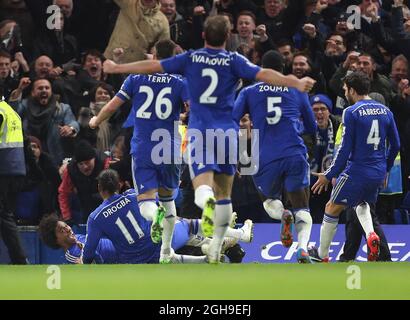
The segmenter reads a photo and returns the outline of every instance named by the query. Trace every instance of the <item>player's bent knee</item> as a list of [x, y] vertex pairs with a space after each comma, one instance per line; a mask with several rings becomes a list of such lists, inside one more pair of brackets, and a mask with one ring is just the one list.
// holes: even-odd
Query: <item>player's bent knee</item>
[[276, 199], [268, 199], [263, 202], [263, 207], [264, 205], [265, 210], [278, 211], [283, 211], [284, 209], [283, 203], [280, 200]]
[[215, 196], [216, 200], [220, 200], [229, 199], [231, 198], [231, 193], [227, 190], [216, 190], [215, 192]]
[[305, 188], [296, 191], [288, 192], [287, 191], [287, 195], [291, 203], [293, 208], [308, 208], [309, 206], [309, 188]]
[[295, 219], [297, 224], [299, 221], [303, 221], [305, 223], [309, 225], [312, 225], [312, 218], [309, 211], [305, 210], [300, 210], [295, 213]]
[[137, 195], [137, 198], [138, 202], [143, 201], [145, 201], [151, 199], [155, 199], [156, 197], [157, 189], [151, 189], [153, 190], [149, 190], [144, 193], [140, 194]]
[[276, 199], [268, 199], [264, 201], [263, 204], [265, 210], [272, 219], [274, 219], [279, 220], [281, 217], [284, 210], [284, 208], [283, 204], [280, 200]]
[[158, 207], [157, 207], [155, 199], [149, 199], [139, 202], [138, 204], [140, 211], [141, 215], [147, 220], [149, 221], [153, 221], [154, 217], [155, 214]]
[[165, 198], [172, 197], [174, 193], [174, 189], [169, 189], [162, 187], [158, 189], [158, 196], [161, 198]]
[[213, 184], [214, 175], [212, 171], [208, 171], [210, 172], [205, 172], [201, 174], [200, 174], [193, 179], [192, 182], [194, 189], [196, 189], [203, 185], [205, 185], [212, 186]]
[[341, 212], [342, 212], [345, 207], [346, 206], [336, 204], [332, 202], [329, 201], [326, 205], [325, 210], [326, 214], [333, 216], [339, 216]]
[[202, 209], [204, 208], [206, 202], [209, 198], [214, 196], [214, 193], [212, 188], [208, 185], [202, 185], [198, 187], [197, 187], [195, 191], [195, 197], [194, 201], [197, 206]]

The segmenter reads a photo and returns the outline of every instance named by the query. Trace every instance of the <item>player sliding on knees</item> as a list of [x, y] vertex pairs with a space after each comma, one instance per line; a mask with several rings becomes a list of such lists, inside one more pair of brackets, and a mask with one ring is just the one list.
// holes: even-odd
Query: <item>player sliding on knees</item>
[[385, 106], [373, 100], [368, 96], [370, 89], [370, 78], [362, 72], [354, 72], [345, 77], [344, 84], [345, 95], [351, 105], [343, 111], [343, 129], [341, 145], [331, 166], [323, 173], [314, 173], [318, 178], [317, 182], [312, 186], [312, 192], [320, 194], [323, 190], [327, 190], [328, 184], [332, 179], [337, 178], [329, 201], [326, 206], [320, 233], [320, 245], [318, 249], [314, 248], [308, 251], [314, 261], [328, 262], [329, 247], [336, 232], [340, 213], [347, 207], [354, 207], [359, 221], [366, 235], [368, 248], [368, 261], [374, 261], [378, 259], [380, 247], [380, 239], [374, 231], [369, 204], [376, 202], [379, 189], [386, 181], [388, 173], [392, 167], [400, 146], [398, 132], [392, 112]]
[[[259, 130], [259, 154], [254, 156], [259, 156], [259, 170], [253, 176], [256, 187], [262, 195], [264, 208], [271, 218], [281, 221], [281, 242], [286, 247], [290, 247], [294, 241], [292, 233], [294, 221], [298, 236], [297, 260], [301, 263], [311, 263], [307, 247], [310, 236], [312, 224], [309, 207], [309, 165], [307, 161], [307, 150], [301, 137], [300, 126], [300, 121], [302, 117], [305, 133], [315, 134], [317, 127], [307, 93], [301, 93], [293, 88], [267, 86], [263, 83], [259, 82], [242, 90], [235, 103], [233, 114], [235, 120], [238, 121], [248, 112], [253, 124], [253, 129]], [[271, 50], [264, 54], [262, 58], [262, 67], [282, 72], [284, 67], [284, 61], [279, 52]], [[284, 189], [291, 204], [295, 218], [289, 210], [285, 210], [281, 198]]]
[[[234, 103], [235, 92], [238, 82], [241, 78], [260, 81], [273, 85], [295, 87], [301, 91], [310, 91], [316, 81], [308, 77], [301, 79], [291, 76], [286, 76], [270, 69], [263, 69], [253, 64], [243, 56], [237, 53], [226, 52], [225, 46], [230, 30], [229, 19], [223, 16], [207, 17], [204, 26], [205, 48], [194, 51], [189, 51], [171, 58], [159, 61], [141, 61], [129, 64], [118, 65], [108, 59], [104, 64], [104, 72], [109, 73], [126, 73], [149, 74], [161, 72], [180, 74], [186, 77], [190, 99], [190, 113], [188, 129], [188, 145], [187, 150], [189, 161], [191, 177], [195, 191], [195, 202], [203, 211], [202, 217], [204, 234], [213, 238], [207, 252], [210, 263], [218, 263], [223, 240], [232, 215], [231, 191], [236, 165], [237, 157], [230, 157], [228, 149], [236, 151], [237, 137], [233, 137], [226, 146], [217, 141], [217, 137], [205, 138], [207, 131], [219, 132], [220, 135], [237, 132], [237, 125], [232, 118], [232, 111]], [[201, 132], [202, 142], [198, 139], [198, 135], [193, 133]], [[202, 160], [195, 155], [199, 152], [203, 154]], [[216, 159], [219, 154], [224, 154], [223, 159]]]
[[[132, 112], [134, 119], [134, 131], [131, 143], [133, 183], [138, 195], [138, 200], [141, 213], [146, 219], [153, 222], [151, 228], [151, 238], [154, 243], [158, 243], [162, 240], [161, 256], [160, 263], [169, 263], [172, 258], [171, 244], [176, 215], [176, 209], [173, 194], [179, 185], [180, 175], [180, 165], [177, 160], [181, 158], [179, 153], [181, 140], [178, 132], [175, 136], [174, 125], [177, 125], [184, 103], [188, 100], [186, 88], [182, 77], [171, 74], [157, 73], [153, 75], [129, 75], [118, 94], [102, 109], [98, 115], [90, 120], [90, 128], [96, 128], [101, 123], [108, 118], [121, 106], [128, 100], [132, 101]], [[177, 47], [175, 43], [170, 40], [163, 40], [156, 43], [154, 57], [160, 59], [174, 56]], [[166, 132], [168, 138], [161, 142], [164, 151], [163, 160], [154, 147], [160, 143], [152, 138], [159, 130]], [[160, 206], [157, 206], [156, 201], [157, 193], [159, 197]]]

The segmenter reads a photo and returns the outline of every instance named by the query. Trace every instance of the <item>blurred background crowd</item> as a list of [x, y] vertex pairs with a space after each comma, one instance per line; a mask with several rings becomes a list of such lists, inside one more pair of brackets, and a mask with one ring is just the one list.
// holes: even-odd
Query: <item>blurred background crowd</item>
[[[121, 75], [105, 75], [101, 66], [107, 57], [120, 64], [150, 58], [152, 48], [158, 40], [170, 38], [178, 44], [179, 52], [203, 47], [202, 30], [206, 16], [225, 15], [231, 22], [231, 33], [226, 49], [246, 55], [254, 64], [259, 64], [263, 54], [270, 49], [278, 50], [285, 60], [285, 74], [292, 74], [299, 78], [310, 76], [317, 81], [311, 93], [311, 103], [319, 128], [316, 136], [305, 136], [312, 172], [322, 172], [329, 167], [338, 143], [337, 133], [343, 110], [348, 106], [342, 88], [342, 79], [349, 72], [360, 69], [371, 77], [371, 96], [389, 107], [395, 116], [402, 144], [400, 155], [396, 160], [387, 188], [381, 191], [375, 211], [381, 223], [406, 223], [398, 211], [410, 184], [410, 100], [409, 71], [410, 47], [410, 17], [409, 2], [400, 0], [129, 0], [0, 0], [0, 94], [21, 116], [26, 137], [25, 144], [27, 174], [18, 191], [15, 213], [18, 223], [36, 225], [44, 214], [57, 212], [68, 222], [85, 223], [90, 212], [102, 202], [98, 194], [95, 177], [106, 167], [116, 168], [127, 187], [132, 186], [129, 155], [129, 142], [132, 132], [127, 120], [131, 105], [125, 106], [97, 130], [89, 130], [88, 120], [98, 113], [120, 88], [125, 78]], [[257, 222], [270, 222], [250, 176], [236, 175], [232, 198], [239, 222], [249, 218]], [[195, 206], [188, 170], [184, 170], [177, 199], [179, 214], [185, 217], [199, 217], [201, 211]], [[329, 190], [326, 194], [311, 196], [311, 214], [315, 223], [321, 223], [325, 204], [331, 195]], [[244, 116], [240, 127], [250, 130], [253, 124]], [[181, 125], [186, 124], [189, 114], [185, 111], [181, 116]], [[52, 5], [58, 6], [63, 14], [55, 16]]]

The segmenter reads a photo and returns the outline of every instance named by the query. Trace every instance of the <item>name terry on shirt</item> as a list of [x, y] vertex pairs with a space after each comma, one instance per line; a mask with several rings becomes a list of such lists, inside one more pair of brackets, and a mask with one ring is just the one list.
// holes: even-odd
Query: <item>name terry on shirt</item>
[[132, 201], [128, 200], [130, 199], [124, 198], [123, 199], [119, 201], [114, 205], [110, 207], [106, 210], [102, 212], [103, 216], [106, 218], [115, 213], [119, 210], [124, 207]]
[[387, 113], [386, 109], [378, 108], [371, 108], [367, 109], [362, 109], [358, 110], [360, 115], [361, 116], [378, 115], [386, 115]]
[[148, 75], [148, 80], [152, 82], [159, 83], [170, 83], [172, 77], [168, 76], [160, 76], [152, 75]]
[[192, 62], [195, 63], [202, 63], [214, 66], [216, 65], [221, 66], [229, 66], [230, 64], [230, 59], [228, 58], [212, 58], [200, 55], [192, 55]]

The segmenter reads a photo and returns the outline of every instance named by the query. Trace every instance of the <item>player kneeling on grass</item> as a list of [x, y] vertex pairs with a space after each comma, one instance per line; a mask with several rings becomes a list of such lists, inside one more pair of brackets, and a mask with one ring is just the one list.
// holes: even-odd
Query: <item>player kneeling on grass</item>
[[[118, 193], [119, 187], [118, 175], [112, 170], [105, 170], [98, 177], [101, 196], [105, 199], [103, 204], [90, 215], [88, 226], [88, 241], [86, 245], [86, 235], [74, 234], [71, 227], [54, 215], [48, 216], [41, 221], [39, 230], [41, 238], [46, 245], [55, 249], [62, 248], [66, 251], [66, 259], [68, 263], [82, 263], [84, 255], [84, 262], [109, 263], [158, 263], [160, 252], [160, 244], [153, 244], [150, 237], [150, 221], [145, 220], [140, 214], [135, 195], [135, 191], [131, 189], [121, 195]], [[172, 250], [178, 250], [184, 246], [200, 246], [210, 240], [203, 237], [200, 231], [201, 220], [193, 220], [181, 219], [176, 222], [172, 244]], [[238, 229], [229, 228], [228, 234], [229, 238], [225, 239], [224, 246], [225, 250], [235, 245], [237, 241], [250, 242], [252, 238], [253, 223], [248, 219], [242, 228]], [[206, 261], [204, 256], [197, 257], [182, 255], [175, 255], [174, 263], [201, 263]], [[117, 185], [116, 191], [104, 191], [111, 185]], [[88, 247], [90, 253], [84, 254]], [[94, 252], [90, 246], [95, 247]]]

